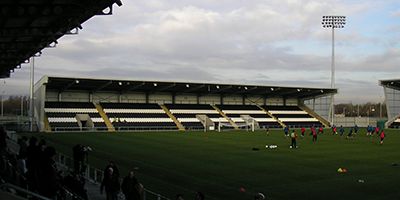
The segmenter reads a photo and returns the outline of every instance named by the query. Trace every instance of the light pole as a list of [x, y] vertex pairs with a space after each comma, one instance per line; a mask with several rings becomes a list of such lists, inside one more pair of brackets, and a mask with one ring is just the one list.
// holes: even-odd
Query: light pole
[[1, 98], [1, 117], [5, 116], [4, 115], [4, 99], [5, 89], [6, 81], [4, 80], [2, 89]]
[[[335, 54], [334, 47], [335, 49], [334, 36], [334, 30], [337, 28], [343, 28], [346, 23], [346, 16], [323, 16], [322, 19], [322, 27], [325, 28], [331, 28], [332, 30], [332, 49], [331, 68], [331, 88], [333, 89], [335, 86]], [[332, 94], [331, 99], [331, 125], [335, 124], [334, 123], [334, 94]]]
[[36, 56], [32, 56], [31, 59], [30, 77], [30, 99], [29, 103], [30, 103], [29, 107], [30, 111], [29, 116], [30, 114], [30, 131], [33, 132], [34, 124], [34, 90], [34, 69], [35, 65], [34, 63], [35, 59], [33, 58]]

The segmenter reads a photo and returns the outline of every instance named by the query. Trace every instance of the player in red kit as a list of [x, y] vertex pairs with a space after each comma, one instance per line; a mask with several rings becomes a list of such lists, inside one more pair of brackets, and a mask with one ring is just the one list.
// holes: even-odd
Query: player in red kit
[[301, 135], [303, 138], [306, 130], [303, 126], [301, 129]]
[[381, 146], [383, 143], [384, 137], [385, 139], [385, 134], [383, 130], [382, 130], [380, 134], [380, 142]]

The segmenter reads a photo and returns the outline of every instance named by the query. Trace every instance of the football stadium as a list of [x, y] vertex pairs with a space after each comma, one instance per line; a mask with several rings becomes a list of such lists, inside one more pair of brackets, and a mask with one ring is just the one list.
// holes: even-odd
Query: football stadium
[[[400, 134], [400, 79], [380, 80], [378, 84], [383, 87], [387, 113], [387, 121], [370, 120], [371, 107], [368, 111], [368, 121], [358, 115], [349, 121], [340, 121], [334, 109], [334, 98], [341, 91], [334, 87], [323, 87], [293, 86], [201, 81], [171, 81], [75, 76], [54, 76], [50, 71], [33, 84], [32, 69], [29, 108], [30, 115], [15, 122], [1, 117], [0, 199], [79, 200], [96, 199], [125, 200], [137, 199], [148, 200], [196, 199], [226, 200], [265, 199], [270, 200], [301, 199], [400, 199], [399, 183], [400, 177]], [[8, 1], [1, 2], [0, 36], [0, 78], [7, 78], [24, 64], [34, 65], [34, 57], [40, 56], [43, 49], [56, 47], [58, 39], [65, 35], [77, 35], [84, 22], [97, 15], [113, 15], [113, 5], [123, 6], [119, 0], [75, 1]]]

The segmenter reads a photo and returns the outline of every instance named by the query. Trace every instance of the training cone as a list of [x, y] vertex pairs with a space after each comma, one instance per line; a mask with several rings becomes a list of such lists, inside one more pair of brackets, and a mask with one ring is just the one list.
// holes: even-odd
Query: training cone
[[347, 169], [345, 168], [342, 169], [343, 173], [347, 173]]
[[239, 191], [243, 193], [247, 191], [246, 190], [244, 187], [240, 187], [239, 190]]
[[342, 168], [338, 168], [337, 172], [342, 173], [343, 171], [343, 169]]

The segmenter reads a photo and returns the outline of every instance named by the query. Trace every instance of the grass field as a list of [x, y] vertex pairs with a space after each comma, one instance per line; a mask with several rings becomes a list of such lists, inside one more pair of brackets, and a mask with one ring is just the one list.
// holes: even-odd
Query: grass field
[[[310, 136], [298, 139], [299, 149], [289, 149], [290, 140], [284, 137], [282, 131], [272, 131], [268, 137], [265, 132], [226, 132], [222, 133], [184, 132], [124, 133], [111, 134], [101, 133], [73, 134], [43, 134], [51, 145], [55, 146], [57, 150], [71, 156], [72, 146], [78, 143], [91, 146], [94, 150], [90, 154], [89, 163], [103, 169], [108, 160], [115, 160], [121, 171], [121, 175], [125, 175], [130, 168], [139, 167], [138, 178], [145, 187], [158, 192], [173, 199], [176, 194], [182, 193], [186, 199], [193, 199], [196, 190], [206, 193], [206, 199], [252, 199], [255, 192], [263, 192], [270, 199], [391, 199], [400, 199], [400, 166], [393, 166], [393, 162], [400, 164], [400, 132], [388, 130], [384, 145], [379, 145], [376, 137], [370, 138], [362, 131], [351, 141], [337, 135], [324, 134], [319, 136], [317, 143], [313, 144]], [[278, 149], [266, 149], [265, 144], [278, 144]], [[339, 167], [347, 168], [349, 172], [342, 174], [336, 172]], [[259, 148], [259, 151], [253, 151], [252, 148]], [[246, 191], [239, 191], [242, 186]], [[364, 179], [364, 184], [358, 181]]]

